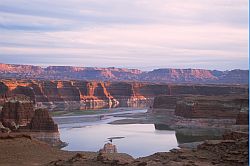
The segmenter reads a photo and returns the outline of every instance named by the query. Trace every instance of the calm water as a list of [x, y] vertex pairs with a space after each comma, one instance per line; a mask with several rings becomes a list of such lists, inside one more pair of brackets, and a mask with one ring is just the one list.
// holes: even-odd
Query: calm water
[[118, 152], [130, 154], [134, 157], [138, 157], [145, 156], [161, 151], [169, 151], [169, 150], [177, 147], [178, 145], [175, 134], [175, 131], [161, 131], [155, 130], [154, 124], [130, 124], [122, 125], [100, 124], [96, 124], [98, 125], [86, 126], [79, 128], [64, 128], [60, 129], [61, 140], [69, 144], [64, 148], [65, 150], [80, 151], [84, 150], [85, 151], [96, 151], [100, 150], [107, 141], [107, 138], [119, 136], [120, 137], [126, 137], [118, 140], [113, 140], [113, 144], [117, 145]]
[[[103, 148], [104, 144], [108, 142], [107, 138], [112, 137], [123, 137], [125, 138], [113, 140], [113, 144], [117, 145], [118, 152], [122, 153], [126, 153], [131, 155], [136, 158], [146, 156], [153, 154], [157, 152], [166, 152], [174, 148], [178, 148], [179, 144], [191, 142], [200, 141], [207, 139], [215, 138], [214, 136], [220, 134], [220, 131], [193, 130], [180, 130], [176, 131], [170, 130], [164, 126], [151, 124], [107, 124], [110, 122], [121, 119], [126, 119], [127, 117], [123, 115], [136, 114], [146, 112], [146, 110], [134, 110], [130, 111], [127, 111], [103, 114], [95, 115], [66, 116], [64, 117], [54, 117], [54, 120], [59, 124], [60, 138], [62, 141], [69, 144], [63, 148], [64, 150], [75, 151], [94, 151], [96, 152]], [[118, 114], [122, 114], [122, 117], [117, 117]]]

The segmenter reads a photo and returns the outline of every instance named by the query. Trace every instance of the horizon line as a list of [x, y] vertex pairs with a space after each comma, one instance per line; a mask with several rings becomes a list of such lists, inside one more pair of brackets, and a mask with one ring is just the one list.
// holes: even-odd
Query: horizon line
[[63, 65], [65, 64], [59, 65], [39, 65], [35, 64], [21, 63], [6, 63], [0, 62], [0, 64], [11, 65], [18, 65], [29, 66], [33, 66], [40, 67], [44, 69], [50, 67], [69, 67], [86, 68], [99, 68], [106, 69], [110, 68], [123, 69], [133, 70], [137, 70], [145, 72], [157, 70], [162, 69], [171, 69], [186, 70], [193, 69], [198, 70], [202, 70], [219, 71], [225, 71], [242, 70], [249, 71], [249, 67], [248, 69], [244, 69], [238, 68], [224, 70], [214, 69], [198, 68], [190, 68], [192, 67], [186, 68], [182, 68], [166, 67], [157, 67], [150, 70], [144, 70], [137, 68], [121, 67], [110, 66], [106, 67], [94, 66], [85, 66], [69, 65]]

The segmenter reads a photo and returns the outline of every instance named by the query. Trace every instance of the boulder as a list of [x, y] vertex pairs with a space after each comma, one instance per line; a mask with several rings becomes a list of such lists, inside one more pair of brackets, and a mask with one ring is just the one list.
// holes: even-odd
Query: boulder
[[0, 124], [0, 133], [10, 133], [11, 131], [11, 130], [3, 125], [1, 121]]

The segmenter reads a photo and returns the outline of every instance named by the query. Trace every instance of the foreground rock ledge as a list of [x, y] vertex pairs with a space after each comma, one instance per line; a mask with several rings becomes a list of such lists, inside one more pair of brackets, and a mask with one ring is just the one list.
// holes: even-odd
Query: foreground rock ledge
[[78, 166], [82, 165], [91, 166], [107, 165], [118, 166], [126, 165], [131, 166], [161, 166], [165, 165], [172, 166], [181, 166], [185, 165], [200, 166], [242, 166], [248, 165], [248, 142], [248, 133], [239, 132], [241, 133], [233, 132], [225, 135], [223, 140], [208, 140], [194, 149], [174, 149], [169, 152], [160, 152], [146, 157], [135, 159], [126, 154], [117, 153], [113, 153], [81, 152], [70, 152], [57, 149], [35, 139], [26, 134], [14, 133], [0, 137], [0, 165], [17, 165], [21, 166], [32, 165], [41, 165], [54, 166], [58, 165], [63, 166]]
[[[196, 166], [208, 166], [212, 165], [223, 166], [243, 166], [248, 165], [248, 133], [234, 133], [227, 134], [224, 138], [229, 138], [226, 140], [209, 140], [200, 145], [194, 149], [174, 149], [169, 152], [164, 152], [156, 153], [150, 156], [136, 159], [134, 160], [129, 157], [125, 155], [113, 154], [104, 154], [100, 153], [97, 158], [88, 159], [84, 154], [78, 154], [68, 159], [64, 160], [60, 160], [54, 161], [49, 163], [48, 166], [52, 166], [56, 165], [67, 166], [93, 165], [115, 165], [120, 166], [124, 165], [135, 166], [162, 166], [166, 165], [171, 166], [185, 166], [189, 165]], [[237, 137], [234, 136], [237, 135]]]

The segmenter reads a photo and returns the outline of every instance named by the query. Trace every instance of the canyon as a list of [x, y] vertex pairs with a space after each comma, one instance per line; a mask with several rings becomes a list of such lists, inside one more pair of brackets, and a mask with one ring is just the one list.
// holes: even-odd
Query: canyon
[[[188, 95], [202, 95], [207, 96], [230, 95], [248, 94], [248, 85], [228, 85], [194, 84], [168, 84], [137, 82], [114, 82], [92, 81], [87, 81], [73, 80], [69, 81], [49, 80], [3, 79], [0, 82], [0, 94], [1, 96], [0, 103], [4, 101], [6, 98], [15, 96], [17, 98], [26, 98], [36, 104], [36, 107], [47, 108], [52, 110], [71, 109], [71, 110], [78, 109], [90, 109], [118, 107], [139, 107], [144, 105], [152, 107], [152, 102], [155, 97], [165, 95], [173, 96], [171, 100], [175, 100], [175, 96]], [[163, 103], [154, 103], [158, 107]]]
[[[39, 163], [50, 165], [79, 165], [83, 164], [104, 165], [189, 165], [245, 165], [248, 160], [248, 149], [246, 149], [248, 142], [248, 114], [249, 110], [248, 87], [248, 71], [237, 70], [221, 72], [220, 71], [198, 70], [161, 69], [149, 72], [144, 72], [137, 70], [109, 68], [48, 67], [44, 68], [26, 65], [12, 65], [0, 64], [0, 71], [1, 75], [0, 84], [0, 145], [8, 151], [19, 157], [24, 164]], [[58, 118], [69, 121], [66, 116], [60, 117], [51, 117], [50, 113], [59, 111], [64, 112], [88, 110], [98, 111], [94, 109], [102, 109], [108, 113], [109, 108], [132, 107], [149, 109], [145, 112], [136, 114], [122, 114], [123, 108], [115, 114], [104, 115], [98, 114], [84, 117], [84, 115], [76, 116], [68, 116], [75, 123], [82, 120], [92, 120], [96, 119], [100, 121], [110, 118], [119, 119], [109, 124], [132, 124], [149, 124], [153, 126], [157, 133], [162, 130], [174, 133], [179, 149], [174, 149], [169, 152], [160, 152], [149, 156], [136, 159], [126, 154], [117, 153], [117, 149], [112, 146], [114, 154], [92, 152], [74, 152], [64, 151], [50, 147], [38, 141], [34, 133], [42, 133], [40, 140], [47, 139], [47, 133], [58, 133], [53, 145], [62, 145], [60, 138], [67, 129], [60, 128], [60, 137], [58, 128], [69, 125], [63, 122], [60, 124]], [[10, 162], [2, 156], [1, 162], [6, 163]], [[48, 155], [48, 158], [41, 159], [39, 155]], [[38, 151], [33, 154], [32, 147], [36, 147]], [[28, 150], [24, 153], [16, 153], [24, 149]], [[221, 140], [204, 141], [209, 138]], [[82, 128], [77, 128], [73, 131], [78, 131]], [[30, 154], [34, 157], [29, 159]], [[10, 160], [15, 163], [15, 159]], [[82, 121], [79, 125], [83, 125]]]
[[95, 80], [102, 81], [133, 81], [140, 82], [163, 83], [198, 83], [225, 84], [248, 84], [249, 70], [241, 70], [237, 69], [229, 71], [208, 70], [202, 69], [172, 69], [174, 68], [157, 69], [150, 71], [143, 71], [136, 69], [118, 68], [110, 67], [106, 68], [90, 67], [84, 67], [62, 66], [51, 66], [43, 68], [39, 66], [29, 65], [6, 64], [0, 63], [0, 79], [10, 79], [14, 78], [23, 79], [50, 80], [80, 80], [91, 81]]

